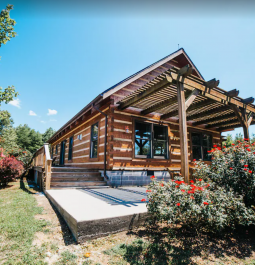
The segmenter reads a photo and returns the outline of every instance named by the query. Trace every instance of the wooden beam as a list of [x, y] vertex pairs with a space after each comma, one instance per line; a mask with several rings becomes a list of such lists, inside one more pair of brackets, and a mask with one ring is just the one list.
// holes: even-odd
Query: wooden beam
[[255, 115], [251, 112], [250, 112], [247, 118], [247, 122], [248, 126], [250, 126], [254, 116]]
[[192, 74], [193, 69], [189, 64], [181, 68], [178, 72], [178, 76], [181, 76], [186, 77]]
[[121, 102], [118, 108], [121, 110], [122, 110], [132, 105], [133, 105], [139, 101], [140, 101], [145, 98], [152, 95], [153, 94], [167, 87], [171, 84], [170, 81], [172, 79], [169, 75], [168, 78], [164, 79], [161, 81], [157, 83], [151, 87], [147, 89], [143, 92], [124, 102]]
[[177, 93], [178, 103], [179, 123], [180, 140], [181, 158], [181, 173], [183, 178], [184, 176], [184, 180], [187, 184], [189, 181], [189, 171], [188, 150], [188, 144], [187, 129], [186, 114], [185, 97], [185, 93], [184, 89], [183, 82], [178, 82], [177, 85]]
[[[245, 108], [247, 111], [251, 111], [255, 114], [255, 107], [253, 106], [246, 105], [246, 103], [242, 102], [241, 101], [227, 96], [225, 92], [221, 91], [220, 88], [213, 88], [211, 89], [207, 87], [205, 82], [203, 80], [196, 77], [196, 78], [192, 76], [188, 76], [184, 81], [184, 89], [191, 90], [195, 88], [201, 91], [201, 95], [203, 95], [214, 100], [223, 104], [227, 105], [231, 103], [239, 107]], [[170, 69], [170, 72], [173, 79], [173, 84], [178, 77], [178, 73], [179, 72], [174, 69]]]
[[230, 113], [223, 115], [215, 117], [200, 121], [195, 122], [191, 125], [197, 126], [198, 125], [207, 124], [212, 122], [216, 122], [219, 121], [219, 122], [225, 119], [230, 119], [235, 117], [237, 116], [233, 113], [228, 114]]
[[253, 97], [249, 97], [249, 98], [244, 99], [241, 101], [245, 104], [250, 104], [254, 103], [254, 98]]
[[218, 86], [220, 81], [215, 79], [215, 78], [211, 80], [210, 80], [205, 83], [208, 88], [212, 89]]
[[[219, 131], [222, 131], [229, 130], [242, 127], [241, 125], [231, 125], [229, 126], [218, 128]], [[255, 121], [253, 121], [252, 120], [251, 125], [254, 125], [255, 123]]]
[[187, 110], [194, 101], [198, 94], [200, 93], [199, 90], [195, 89], [190, 93], [190, 94], [186, 100], [185, 98], [185, 109]]
[[177, 103], [177, 96], [176, 95], [175, 97], [168, 99], [157, 104], [142, 111], [141, 110], [141, 114], [145, 115], [158, 110], [172, 105], [176, 103]]
[[214, 114], [228, 110], [229, 110], [229, 107], [227, 106], [223, 106], [209, 110], [199, 113], [188, 116], [187, 115], [187, 120], [195, 120], [195, 119], [207, 117]]
[[229, 97], [237, 97], [239, 94], [239, 90], [235, 89], [232, 90], [227, 92], [226, 91], [226, 95]]
[[[189, 111], [191, 111], [204, 107], [213, 103], [216, 103], [211, 99], [206, 99], [208, 100], [204, 100], [204, 101], [193, 104], [188, 110]], [[176, 111], [172, 111], [161, 116], [160, 119], [163, 120], [168, 119], [166, 118], [174, 117], [178, 115], [178, 110], [174, 110]]]
[[232, 120], [228, 122], [226, 121], [221, 122], [213, 124], [206, 126], [206, 129], [215, 128], [220, 127], [224, 125], [228, 125], [228, 123], [231, 127], [231, 124], [236, 124], [238, 121], [238, 119], [234, 120]]

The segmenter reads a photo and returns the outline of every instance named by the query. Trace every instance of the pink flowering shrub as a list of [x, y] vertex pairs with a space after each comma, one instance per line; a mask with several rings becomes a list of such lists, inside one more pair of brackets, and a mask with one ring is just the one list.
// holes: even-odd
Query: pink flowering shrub
[[6, 186], [9, 182], [13, 181], [22, 174], [24, 169], [23, 164], [22, 162], [13, 157], [6, 157], [0, 160], [0, 187], [2, 187]]
[[164, 183], [162, 182], [152, 181], [147, 191], [148, 199], [147, 208], [152, 218], [153, 222], [165, 222], [175, 224], [189, 225], [198, 228], [208, 229], [211, 231], [219, 231], [227, 227], [233, 227], [237, 225], [249, 225], [254, 223], [254, 213], [252, 209], [246, 207], [241, 196], [236, 196], [231, 190], [227, 191], [222, 187], [217, 186], [211, 182], [206, 182], [200, 178], [196, 182], [192, 181], [188, 184], [184, 182], [182, 178], [177, 178], [177, 179]]
[[195, 168], [193, 176], [196, 178], [201, 178], [206, 181], [210, 181], [214, 183], [218, 186], [224, 188], [227, 192], [232, 191], [237, 195], [241, 195], [243, 198], [246, 206], [250, 207], [255, 205], [255, 145], [248, 142], [248, 139], [242, 141], [238, 141], [237, 144], [232, 144], [232, 146], [228, 148], [224, 146], [221, 151], [220, 147], [215, 146], [210, 152], [212, 156], [212, 161], [211, 165], [207, 165], [201, 161], [195, 161]]

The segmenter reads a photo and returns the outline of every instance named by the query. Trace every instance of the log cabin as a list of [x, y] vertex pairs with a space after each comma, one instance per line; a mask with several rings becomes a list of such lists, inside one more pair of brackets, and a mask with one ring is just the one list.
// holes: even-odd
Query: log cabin
[[[244, 128], [244, 138], [249, 138], [249, 125], [255, 124], [254, 117], [255, 109], [253, 97], [243, 99], [238, 96], [239, 90], [226, 91], [219, 87], [219, 79], [205, 80], [183, 48], [182, 48], [152, 64], [101, 93], [56, 132], [48, 141], [51, 147], [51, 154], [47, 152], [47, 147], [39, 149], [34, 158], [34, 168], [42, 167], [46, 177], [45, 181], [46, 189], [61, 187], [97, 186], [102, 185], [118, 186], [133, 185], [146, 185], [151, 181], [150, 177], [154, 175], [159, 180], [168, 180], [176, 173], [180, 172], [186, 181], [189, 180], [194, 158], [210, 162], [208, 152], [214, 145], [221, 146], [223, 140], [222, 133], [240, 127]], [[74, 172], [83, 176], [79, 179]]]

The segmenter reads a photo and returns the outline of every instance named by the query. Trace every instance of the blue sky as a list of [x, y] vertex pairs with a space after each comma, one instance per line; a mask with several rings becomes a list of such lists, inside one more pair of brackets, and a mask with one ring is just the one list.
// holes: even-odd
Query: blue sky
[[[11, 15], [17, 22], [15, 29], [18, 35], [5, 45], [0, 48], [0, 86], [4, 88], [10, 85], [14, 85], [19, 93], [18, 99], [19, 107], [11, 105], [2, 105], [2, 109], [10, 111], [16, 126], [20, 124], [27, 124], [32, 128], [43, 132], [50, 126], [57, 130], [95, 97], [103, 91], [128, 76], [178, 49], [178, 44], [184, 48], [206, 80], [216, 78], [220, 80], [220, 87], [226, 90], [239, 89], [241, 97], [255, 96], [254, 74], [255, 70], [255, 17], [254, 6], [248, 1], [243, 1], [241, 5], [234, 1], [231, 6], [224, 5], [223, 1], [211, 1], [210, 5], [202, 5], [203, 1], [197, 1], [197, 5], [192, 6], [184, 2], [179, 6], [170, 1], [141, 1], [139, 5], [134, 1], [122, 2], [108, 1], [95, 1], [93, 5], [84, 1], [17, 1], [1, 0], [0, 9], [5, 8], [6, 4], [10, 3], [14, 5]], [[250, 132], [255, 134], [255, 126], [251, 126]], [[242, 131], [238, 129], [234, 133]]]

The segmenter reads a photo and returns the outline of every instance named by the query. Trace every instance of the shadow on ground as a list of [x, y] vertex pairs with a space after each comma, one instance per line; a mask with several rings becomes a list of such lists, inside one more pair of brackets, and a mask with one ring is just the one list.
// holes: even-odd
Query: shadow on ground
[[240, 260], [251, 257], [253, 251], [255, 251], [255, 226], [247, 228], [240, 227], [233, 231], [226, 231], [220, 235], [222, 236], [205, 233], [200, 233], [198, 234], [190, 229], [184, 228], [174, 228], [170, 229], [169, 227], [161, 228], [158, 227], [148, 228], [144, 230], [130, 231], [129, 233], [139, 237], [149, 239], [148, 241], [141, 240], [125, 246], [125, 250], [124, 259], [132, 265], [137, 264], [198, 264], [194, 261], [198, 256], [198, 259], [206, 259], [209, 263], [211, 258], [223, 260], [227, 257], [234, 261], [236, 259]]

